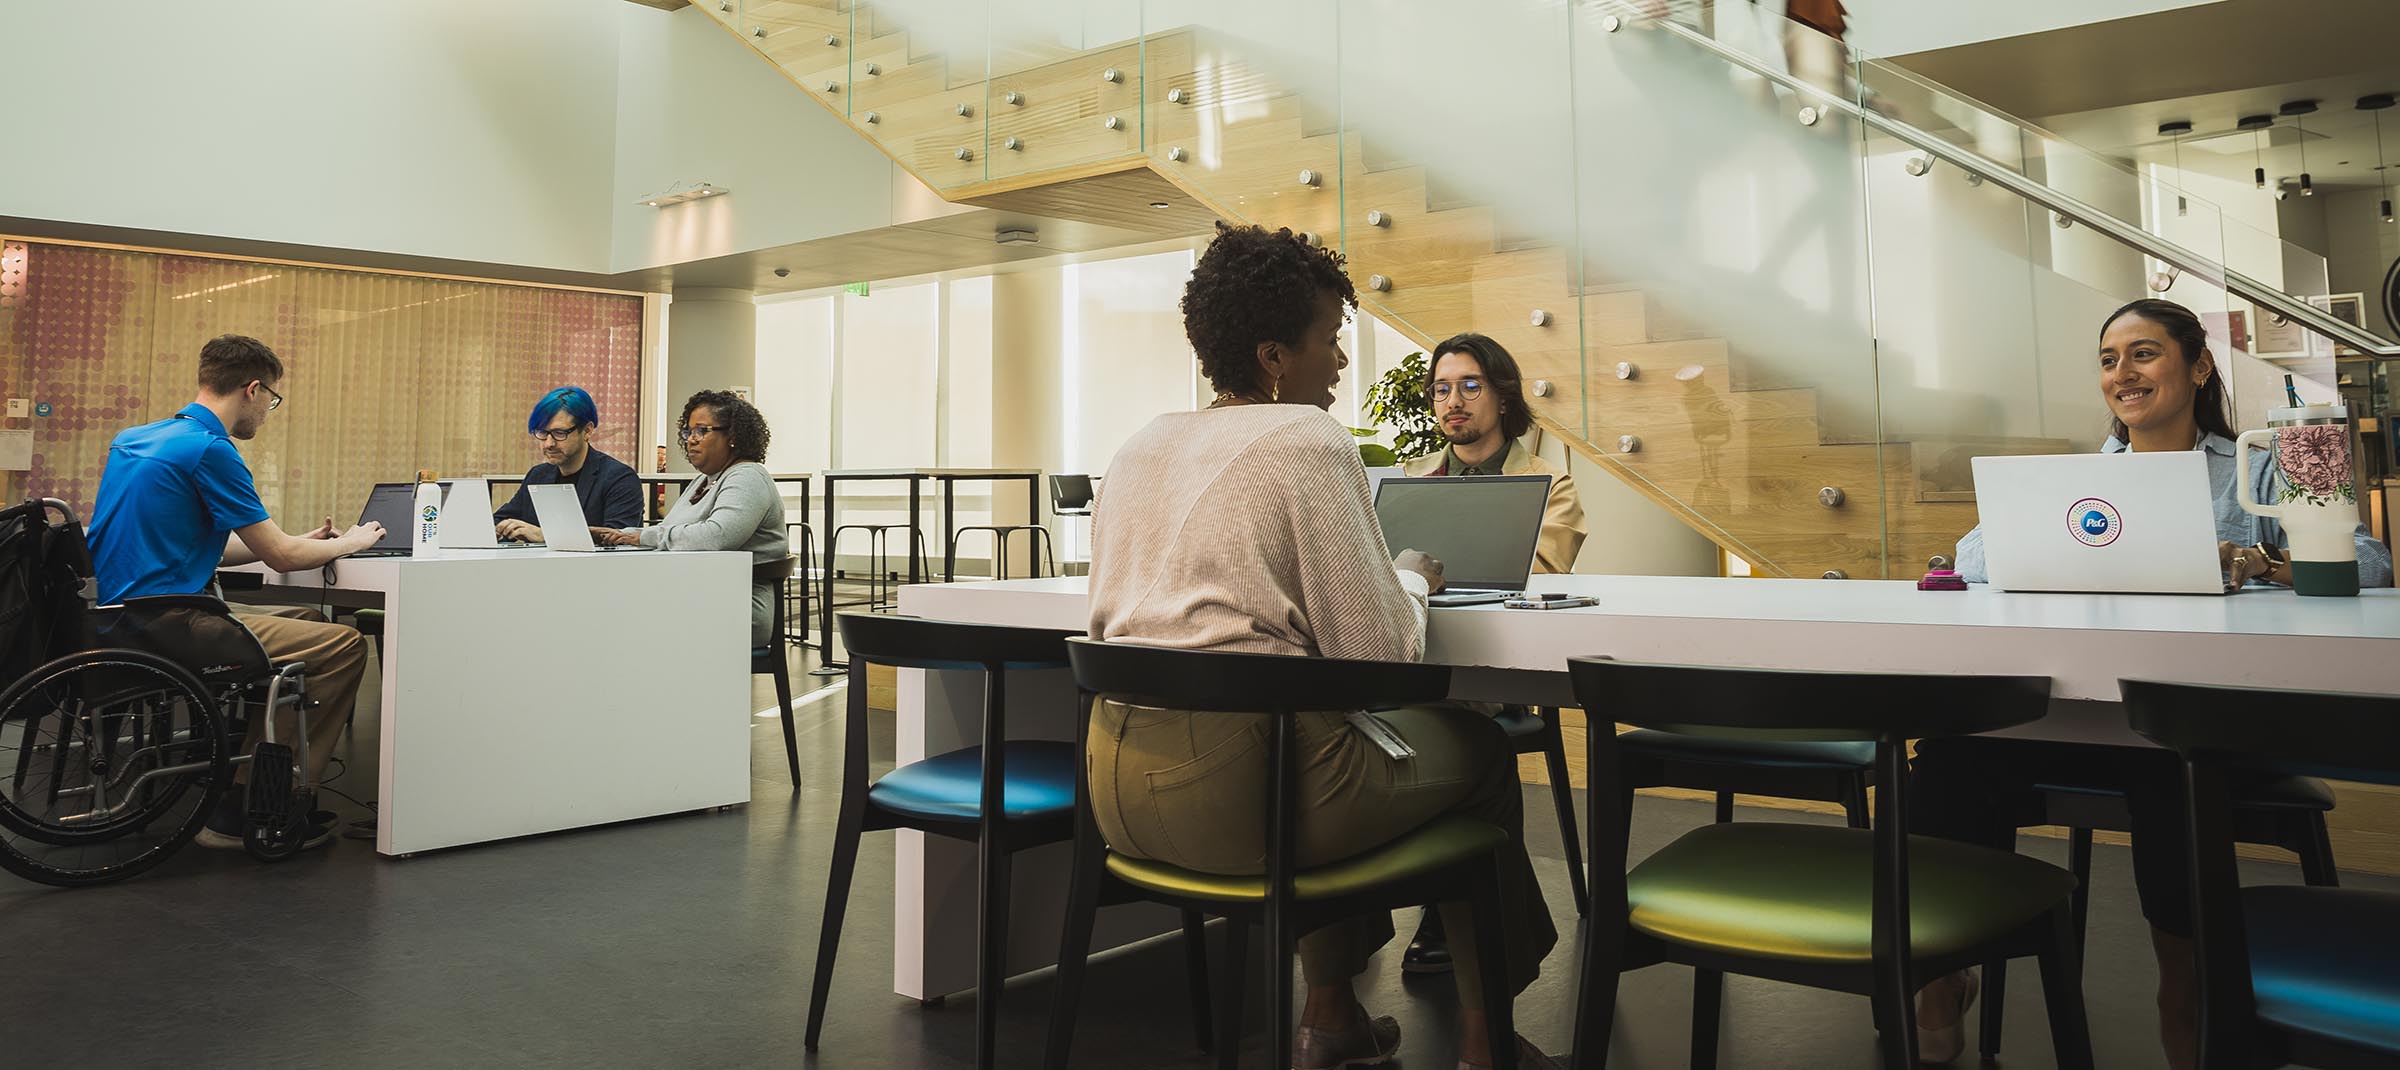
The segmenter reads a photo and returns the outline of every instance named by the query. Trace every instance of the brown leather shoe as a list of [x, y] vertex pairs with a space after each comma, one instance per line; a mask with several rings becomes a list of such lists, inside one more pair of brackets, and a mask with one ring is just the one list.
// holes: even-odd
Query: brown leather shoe
[[1340, 1031], [1321, 1031], [1305, 1025], [1295, 1028], [1294, 1070], [1349, 1070], [1356, 1068], [1379, 1066], [1393, 1059], [1400, 1037], [1400, 1028], [1395, 1018], [1388, 1016], [1366, 1017], [1362, 1011], [1360, 1020]]
[[[1517, 1066], [1522, 1070], [1565, 1070], [1566, 1062], [1546, 1055], [1520, 1035], [1517, 1039]], [[1490, 1065], [1462, 1061], [1458, 1063], [1458, 1070], [1494, 1070]]]

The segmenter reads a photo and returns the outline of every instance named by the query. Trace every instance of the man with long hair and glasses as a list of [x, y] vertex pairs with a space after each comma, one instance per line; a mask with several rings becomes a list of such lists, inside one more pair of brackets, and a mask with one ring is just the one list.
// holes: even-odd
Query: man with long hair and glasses
[[588, 526], [617, 529], [637, 526], [642, 519], [639, 479], [630, 466], [593, 447], [589, 441], [600, 419], [592, 395], [577, 386], [564, 386], [548, 392], [534, 405], [526, 425], [542, 460], [529, 469], [512, 499], [494, 512], [498, 538], [523, 542], [544, 542], [541, 529], [532, 522], [535, 516], [528, 488], [538, 485], [573, 484]]
[[[257, 493], [250, 469], [233, 444], [255, 438], [269, 414], [283, 406], [284, 364], [270, 348], [254, 338], [225, 334], [206, 343], [198, 357], [198, 398], [168, 419], [127, 429], [110, 446], [88, 535], [101, 605], [116, 604], [135, 597], [207, 592], [218, 567], [260, 562], [279, 572], [307, 571], [377, 544], [385, 531], [372, 520], [339, 532], [330, 517], [304, 536], [287, 533], [269, 515]], [[366, 645], [357, 630], [325, 621], [310, 611], [298, 616], [236, 613], [275, 663], [305, 662], [313, 708], [307, 714], [307, 779], [320, 782], [336, 739], [352, 711], [365, 667]], [[207, 848], [241, 848], [243, 841], [242, 792], [229, 792], [194, 840]], [[304, 846], [314, 847], [331, 839], [334, 813], [314, 812]], [[239, 753], [250, 753], [262, 736], [263, 723], [253, 723]], [[236, 772], [237, 782], [247, 779], [247, 766]]]

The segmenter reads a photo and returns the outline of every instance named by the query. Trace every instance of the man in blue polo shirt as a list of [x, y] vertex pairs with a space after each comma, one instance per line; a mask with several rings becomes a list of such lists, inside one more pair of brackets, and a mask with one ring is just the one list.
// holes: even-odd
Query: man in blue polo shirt
[[[283, 363], [267, 346], [253, 338], [227, 334], [207, 342], [199, 357], [197, 399], [166, 420], [127, 429], [112, 441], [88, 535], [102, 605], [142, 596], [203, 593], [218, 567], [259, 561], [282, 573], [312, 569], [377, 543], [384, 531], [373, 521], [339, 533], [329, 519], [308, 535], [289, 535], [267, 514], [233, 439], [249, 440], [282, 402]], [[304, 661], [314, 707], [307, 716], [309, 782], [320, 781], [334, 741], [353, 709], [365, 665], [366, 649], [357, 630], [321, 620], [237, 613], [274, 662]], [[240, 793], [230, 793], [195, 841], [207, 847], [241, 847], [242, 818]], [[305, 843], [314, 846], [330, 838], [332, 814], [321, 812]], [[240, 753], [252, 751], [264, 728], [254, 723]]]
[[544, 542], [529, 495], [530, 486], [564, 483], [574, 485], [588, 526], [621, 529], [640, 527], [642, 518], [639, 478], [630, 466], [590, 446], [590, 437], [599, 420], [594, 399], [581, 387], [565, 386], [550, 391], [534, 405], [526, 425], [544, 460], [528, 470], [515, 497], [494, 512], [498, 538], [526, 542]]

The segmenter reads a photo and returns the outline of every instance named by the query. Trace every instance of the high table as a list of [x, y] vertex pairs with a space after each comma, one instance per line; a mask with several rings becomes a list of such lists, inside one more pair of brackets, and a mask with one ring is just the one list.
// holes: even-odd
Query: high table
[[350, 558], [335, 563], [330, 581], [317, 571], [265, 574], [267, 590], [282, 600], [384, 608], [377, 852], [393, 855], [744, 803], [750, 799], [749, 554], [742, 552], [570, 552], [524, 549], [445, 550], [439, 558]]
[[[667, 484], [679, 487], [688, 483], [697, 473], [637, 473], [637, 481], [641, 487], [644, 521], [654, 523], [664, 515], [650, 515], [651, 486]], [[780, 487], [788, 483], [799, 483], [800, 514], [804, 519], [811, 509], [811, 473], [793, 473], [771, 474], [770, 479]], [[522, 484], [522, 474], [492, 474], [484, 477], [493, 487]]]
[[[1576, 706], [1564, 665], [1571, 656], [1605, 654], [1626, 660], [1789, 669], [2043, 675], [2053, 680], [2052, 714], [2010, 735], [2137, 745], [2117, 704], [2119, 678], [2156, 678], [2213, 684], [2386, 693], [2400, 691], [2400, 590], [2371, 591], [2355, 599], [2302, 599], [2287, 591], [2254, 590], [2222, 597], [1916, 591], [1910, 582], [1575, 576], [1535, 576], [1532, 589], [1594, 596], [1600, 605], [1574, 610], [1522, 611], [1489, 606], [1432, 610], [1426, 661], [1453, 665], [1454, 699]], [[925, 999], [974, 986], [975, 847], [901, 831], [895, 860], [895, 990]], [[1090, 624], [1084, 577], [904, 587], [901, 612], [946, 620], [1080, 630]], [[901, 671], [896, 760], [908, 762], [979, 742], [981, 689], [972, 673]], [[1039, 968], [1054, 961], [1068, 857], [1063, 844], [1014, 865], [1010, 972]], [[1071, 740], [1074, 686], [1064, 671], [1013, 674], [1007, 686], [1011, 735]], [[1107, 947], [1176, 928], [1177, 915], [1160, 907], [1133, 905], [1103, 910], [1094, 946]]]
[[[943, 498], [942, 542], [947, 550], [955, 526], [955, 486], [958, 481], [1022, 481], [1026, 485], [1030, 522], [1039, 522], [1039, 469], [911, 468], [830, 470], [824, 473], [825, 491], [822, 516], [827, 541], [820, 601], [820, 624], [827, 661], [816, 672], [824, 675], [844, 668], [846, 663], [830, 660], [833, 647], [833, 596], [835, 515], [839, 485], [845, 482], [905, 482], [908, 489], [908, 524], [912, 539], [922, 533], [922, 485], [929, 480], [941, 483]], [[924, 581], [912, 541], [908, 548], [908, 583], [914, 585]]]

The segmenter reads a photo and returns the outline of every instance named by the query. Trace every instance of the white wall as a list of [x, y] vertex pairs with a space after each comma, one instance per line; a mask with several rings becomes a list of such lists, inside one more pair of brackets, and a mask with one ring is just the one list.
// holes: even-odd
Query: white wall
[[[670, 13], [614, 0], [428, 0], [375, 4], [264, 0], [219, 4], [134, 0], [118, 4], [0, 3], [0, 54], [15, 98], [0, 113], [0, 215], [610, 274], [882, 226], [890, 220], [890, 162], [696, 8]], [[633, 202], [677, 182], [704, 180], [733, 187], [732, 196], [662, 211]]]
[[2385, 316], [2379, 292], [2387, 273], [2400, 257], [2400, 225], [2383, 223], [2378, 212], [2386, 192], [2369, 190], [2326, 195], [2313, 199], [2325, 202], [2326, 238], [2325, 250], [2331, 279], [2330, 292], [2364, 294], [2365, 325], [2387, 338], [2400, 338], [2400, 332]]
[[14, 99], [0, 114], [0, 140], [10, 161], [0, 172], [0, 215], [579, 270], [607, 268], [613, 176], [619, 8], [580, 0], [414, 0], [406, 4], [263, 0], [224, 4], [129, 0], [111, 4], [24, 2], [0, 4], [0, 48]]
[[1972, 0], [1845, 0], [1852, 45], [1871, 56], [1886, 57], [2208, 4], [2217, 0]]

